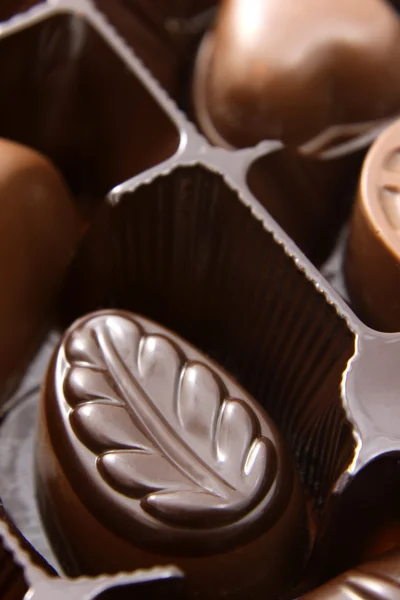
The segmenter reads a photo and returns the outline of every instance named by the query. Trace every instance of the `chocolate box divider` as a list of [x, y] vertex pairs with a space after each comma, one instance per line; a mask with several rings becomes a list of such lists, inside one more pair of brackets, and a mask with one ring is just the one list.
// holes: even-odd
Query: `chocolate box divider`
[[45, 570], [34, 564], [28, 553], [21, 545], [15, 534], [14, 535], [6, 521], [2, 520], [0, 522], [0, 538], [2, 541], [5, 549], [10, 552], [16, 564], [23, 568], [24, 577], [29, 587], [31, 587], [43, 578], [47, 578], [49, 575]]
[[[39, 566], [33, 562], [33, 558], [29, 553], [27, 549], [22, 547], [21, 542], [5, 520], [0, 520], [0, 541], [6, 551], [10, 553], [15, 566], [22, 568], [23, 576], [28, 588], [29, 597], [38, 600], [48, 600], [55, 597], [59, 594], [73, 600], [94, 600], [105, 592], [122, 587], [134, 588], [135, 585], [164, 580], [168, 581], [179, 580], [183, 577], [183, 573], [175, 566], [153, 567], [149, 569], [139, 569], [130, 573], [122, 572], [115, 575], [107, 575], [95, 577], [79, 577], [75, 578], [59, 577], [49, 569], [45, 570], [46, 565]], [[15, 600], [23, 599], [15, 596]]]
[[[180, 135], [180, 141], [176, 153], [161, 163], [115, 186], [108, 195], [110, 203], [116, 202], [116, 196], [127, 191], [132, 191], [141, 184], [149, 182], [157, 175], [167, 174], [176, 165], [189, 165], [200, 164], [224, 176], [228, 184], [231, 180], [235, 189], [245, 205], [250, 206], [253, 213], [273, 236], [276, 242], [283, 245], [287, 254], [292, 257], [304, 273], [325, 296], [328, 302], [334, 304], [338, 312], [356, 332], [359, 327], [366, 327], [359, 319], [286, 233], [261, 204], [248, 188], [247, 174], [253, 162], [258, 158], [282, 148], [282, 143], [275, 141], [265, 141], [252, 148], [234, 151], [212, 146], [163, 89], [151, 73], [103, 14], [95, 6], [91, 0], [52, 0], [51, 3], [40, 3], [17, 15], [0, 25], [0, 44], [1, 39], [42, 21], [54, 15], [66, 13], [76, 14], [83, 18], [104, 38], [106, 42], [137, 77], [174, 124]], [[242, 196], [241, 189], [246, 189], [246, 194]]]
[[188, 130], [196, 130], [195, 126], [186, 117], [148, 69], [110, 22], [104, 14], [98, 10], [90, 0], [47, 0], [35, 5], [22, 12], [16, 14], [8, 20], [0, 23], [0, 39], [6, 36], [11, 35], [53, 16], [61, 14], [72, 14], [84, 19], [106, 42], [121, 59], [132, 70], [162, 109], [178, 129], [182, 138], [187, 135]]
[[253, 162], [261, 156], [273, 152], [283, 146], [278, 142], [262, 142], [254, 148], [247, 149], [234, 152], [210, 145], [202, 135], [196, 132], [184, 131], [186, 139], [180, 146], [179, 153], [171, 157], [164, 162], [149, 169], [116, 186], [109, 192], [107, 200], [111, 205], [117, 204], [121, 196], [128, 192], [134, 192], [139, 186], [151, 183], [158, 177], [170, 174], [176, 167], [201, 165], [210, 171], [221, 175], [228, 186], [235, 191], [243, 204], [251, 209], [253, 216], [262, 223], [265, 230], [273, 236], [274, 240], [284, 248], [286, 254], [291, 257], [308, 280], [312, 281], [318, 291], [323, 293], [328, 303], [334, 306], [339, 316], [343, 317], [352, 331], [356, 333], [363, 331], [373, 331], [362, 323], [336, 290], [335, 291], [318, 269], [309, 260], [288, 235], [261, 204], [249, 189], [247, 181], [247, 173]]

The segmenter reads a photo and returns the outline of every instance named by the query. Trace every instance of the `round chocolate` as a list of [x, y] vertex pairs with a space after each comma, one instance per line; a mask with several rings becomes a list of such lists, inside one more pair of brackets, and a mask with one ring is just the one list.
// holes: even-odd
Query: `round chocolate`
[[75, 204], [59, 172], [45, 157], [31, 149], [10, 141], [0, 139], [0, 269], [3, 283], [0, 304], [0, 396], [4, 396], [30, 355], [47, 318], [64, 273], [71, 259], [82, 233], [82, 222]]
[[182, 339], [159, 325], [129, 313], [111, 311], [92, 314], [76, 322], [65, 335], [50, 364], [43, 390], [36, 463], [39, 501], [47, 530], [60, 559], [69, 572], [92, 574], [174, 563], [182, 568], [198, 598], [271, 598], [286, 589], [298, 576], [306, 557], [308, 540], [304, 501], [299, 482], [283, 442], [274, 425], [255, 401], [222, 369]]
[[400, 121], [397, 121], [380, 136], [369, 151], [364, 163], [351, 222], [345, 269], [348, 288], [352, 300], [358, 313], [371, 326], [384, 331], [400, 331], [400, 152]]
[[396, 115], [400, 108], [400, 19], [394, 9], [384, 0], [279, 0], [224, 0], [214, 32], [206, 36], [200, 48], [195, 68], [193, 94], [195, 110], [201, 129], [214, 143], [236, 147], [252, 146], [264, 139], [279, 139], [290, 145], [301, 146], [324, 134], [326, 138], [353, 137], [368, 130], [380, 120]]

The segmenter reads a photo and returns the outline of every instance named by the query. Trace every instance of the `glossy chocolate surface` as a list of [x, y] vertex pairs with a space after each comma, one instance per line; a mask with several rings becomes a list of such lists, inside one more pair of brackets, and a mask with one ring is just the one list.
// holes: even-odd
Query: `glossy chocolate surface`
[[330, 253], [337, 239], [338, 232], [351, 213], [351, 207], [358, 181], [358, 176], [365, 151], [360, 150], [334, 160], [321, 160], [317, 157], [301, 154], [295, 149], [286, 147], [260, 157], [252, 164], [247, 175], [247, 182], [251, 191], [314, 264], [321, 265]]
[[[271, 421], [248, 394], [218, 366], [171, 332], [141, 317], [118, 311], [95, 313], [80, 320], [67, 332], [51, 364], [43, 390], [42, 416], [37, 457], [38, 492], [44, 511], [45, 523], [51, 504], [66, 544], [71, 547], [81, 569], [96, 572], [145, 566], [149, 560], [158, 565], [173, 560], [188, 574], [189, 582], [202, 597], [244, 598], [248, 594], [272, 596], [286, 588], [298, 573], [307, 552], [306, 517], [298, 482], [282, 440]], [[64, 514], [72, 492], [82, 506], [81, 513]], [[114, 540], [112, 557], [107, 546], [101, 550], [106, 535]], [[52, 475], [55, 463], [60, 471], [56, 485]], [[92, 550], [83, 541], [91, 534]], [[79, 521], [79, 533], [72, 524], [74, 519]], [[94, 519], [99, 521], [96, 533]], [[60, 501], [60, 488], [65, 499]]]
[[352, 219], [345, 267], [351, 296], [359, 312], [369, 325], [384, 331], [400, 331], [400, 306], [398, 300], [400, 289], [399, 269], [400, 265], [400, 121], [397, 121], [379, 137], [370, 150], [363, 166]]
[[400, 597], [400, 551], [397, 549], [372, 561], [348, 571], [333, 580], [304, 596], [304, 600], [398, 600]]
[[34, 349], [42, 329], [46, 323], [67, 268], [83, 232], [83, 223], [75, 203], [58, 171], [45, 157], [28, 148], [0, 138], [0, 266], [3, 282], [0, 304], [0, 393], [4, 398]]
[[33, 548], [8, 519], [0, 506], [0, 592], [2, 600], [52, 600], [56, 599], [81, 600], [129, 600], [133, 597], [137, 600], [162, 600], [172, 597], [177, 600], [181, 600], [184, 587], [183, 574], [177, 568], [170, 565], [160, 568], [137, 570], [131, 573], [120, 573], [113, 576], [104, 575], [96, 578], [83, 578], [71, 579], [60, 577], [56, 573]]
[[251, 146], [264, 139], [279, 139], [290, 145], [301, 146], [308, 142], [308, 151], [313, 151], [309, 143], [322, 133], [328, 139], [347, 135], [351, 137], [368, 128], [372, 122], [396, 115], [400, 109], [400, 85], [398, 75], [400, 60], [400, 19], [386, 0], [306, 0], [293, 6], [292, 0], [224, 0], [215, 30], [205, 38], [199, 53], [195, 72], [193, 97], [198, 120], [202, 129], [214, 143], [236, 147]]

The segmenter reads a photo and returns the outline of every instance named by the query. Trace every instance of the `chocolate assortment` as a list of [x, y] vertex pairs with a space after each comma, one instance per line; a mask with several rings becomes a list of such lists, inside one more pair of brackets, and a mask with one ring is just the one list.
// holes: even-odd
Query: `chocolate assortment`
[[[56, 559], [39, 565], [35, 548], [25, 546], [19, 531], [0, 521], [5, 553], [0, 565], [16, 560], [15, 585], [3, 584], [11, 599], [33, 598], [163, 598], [292, 599], [306, 596], [397, 597], [400, 535], [399, 334], [397, 298], [398, 242], [398, 172], [400, 96], [400, 20], [397, 3], [384, 0], [309, 0], [296, 7], [288, 0], [163, 2], [156, 0], [57, 0], [22, 3], [5, 3], [0, 39], [0, 190], [4, 282], [0, 384], [8, 401], [48, 324], [56, 324], [61, 338], [45, 373], [40, 372], [41, 396], [31, 391], [38, 407], [35, 441], [28, 457], [22, 454], [21, 432], [6, 452], [15, 452], [15, 482], [26, 472], [35, 477], [38, 512], [32, 525], [50, 540]], [[10, 416], [33, 414], [14, 409], [26, 400], [19, 389], [3, 407], [1, 432], [7, 432]], [[330, 255], [344, 284], [335, 290], [323, 276]], [[7, 496], [7, 512], [13, 518], [13, 492], [0, 477], [0, 496]]]
[[396, 75], [400, 61], [400, 17], [386, 0], [348, 1], [329, 0], [304, 2], [294, 10], [292, 0], [252, 0], [250, 9], [248, 0], [224, 0], [213, 30], [204, 36], [197, 54], [192, 85], [193, 113], [201, 129], [212, 143], [231, 149], [252, 146], [266, 139], [284, 143], [282, 151], [255, 164], [249, 174], [250, 187], [271, 214], [315, 264], [323, 261], [331, 250], [335, 234], [347, 216], [356, 181], [354, 177], [362, 159], [362, 152], [375, 134], [400, 112], [400, 89]]

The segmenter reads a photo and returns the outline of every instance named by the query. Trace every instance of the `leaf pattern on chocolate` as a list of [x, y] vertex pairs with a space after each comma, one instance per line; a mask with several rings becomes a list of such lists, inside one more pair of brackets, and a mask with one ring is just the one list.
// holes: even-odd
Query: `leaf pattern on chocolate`
[[98, 456], [96, 466], [104, 480], [120, 493], [139, 500], [141, 508], [154, 517], [164, 521], [193, 526], [212, 526], [236, 519], [255, 505], [271, 486], [276, 476], [276, 451], [272, 441], [260, 435], [260, 423], [251, 406], [243, 400], [230, 397], [220, 376], [207, 364], [189, 360], [173, 340], [163, 334], [147, 334], [135, 319], [111, 315], [93, 316], [73, 330], [64, 347], [67, 368], [64, 375], [64, 396], [71, 407], [70, 422], [77, 438]]
[[400, 590], [399, 581], [391, 577], [384, 574], [373, 574], [360, 569], [350, 571], [337, 579], [342, 580], [340, 584], [340, 591], [337, 596], [341, 598], [351, 600], [377, 600], [400, 599]]

